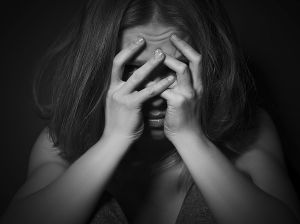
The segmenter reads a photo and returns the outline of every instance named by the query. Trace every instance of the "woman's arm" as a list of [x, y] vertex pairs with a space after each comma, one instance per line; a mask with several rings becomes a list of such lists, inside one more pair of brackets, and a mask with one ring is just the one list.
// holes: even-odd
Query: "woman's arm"
[[[284, 169], [282, 155], [278, 138], [275, 133], [274, 125], [266, 125], [268, 122], [261, 122], [263, 128], [260, 129], [258, 141], [249, 149], [249, 153], [245, 153], [235, 167], [213, 143], [209, 141], [203, 133], [199, 124], [200, 116], [200, 106], [202, 99], [202, 82], [201, 78], [202, 66], [202, 55], [194, 49], [187, 42], [175, 35], [172, 35], [171, 40], [178, 50], [188, 59], [189, 63], [186, 64], [168, 55], [163, 63], [176, 72], [177, 80], [176, 85], [162, 93], [161, 96], [167, 100], [167, 109], [164, 124], [164, 131], [167, 137], [174, 145], [178, 151], [191, 174], [195, 182], [203, 194], [218, 223], [225, 224], [245, 224], [250, 223], [261, 224], [270, 223], [274, 224], [279, 223], [299, 223], [299, 204], [294, 191]], [[246, 177], [247, 174], [251, 178]]]
[[[57, 223], [68, 224], [85, 223], [89, 217], [102, 192], [106, 184], [120, 160], [129, 147], [129, 141], [120, 135], [111, 135], [103, 137], [81, 157], [77, 160], [67, 169], [60, 164], [53, 161], [49, 158], [48, 162], [41, 163], [33, 172], [31, 176], [25, 184], [20, 190], [4, 215], [2, 223]], [[44, 149], [34, 149], [42, 151]]]
[[[146, 100], [159, 94], [165, 90], [175, 81], [173, 76], [169, 76], [137, 92], [136, 89], [155, 68], [161, 63], [164, 58], [164, 53], [160, 50], [156, 50], [153, 56], [144, 65], [139, 68], [124, 82], [122, 78], [125, 64], [138, 52], [145, 43], [144, 38], [138, 38], [136, 42], [130, 44], [120, 51], [114, 58], [111, 75], [111, 82], [107, 93], [105, 109], [105, 127], [102, 138], [93, 146], [89, 149], [66, 170], [63, 162], [59, 162], [55, 159], [45, 159], [43, 155], [36, 162], [33, 158], [29, 167], [33, 171], [30, 178], [19, 192], [3, 217], [3, 223], [60, 224], [68, 224], [85, 223], [104, 189], [106, 184], [113, 173], [119, 162], [130, 146], [143, 132], [142, 109], [142, 105]], [[46, 151], [41, 147], [41, 151]]]
[[[270, 124], [270, 119], [262, 121], [258, 140], [247, 153], [239, 158], [235, 167], [219, 150], [219, 149], [199, 133], [183, 133], [174, 138], [173, 142], [188, 168], [196, 184], [202, 192], [218, 223], [242, 224], [251, 223], [270, 223], [274, 224], [279, 223], [299, 223], [299, 203], [295, 192], [285, 170], [278, 140], [275, 132], [274, 125]], [[248, 174], [251, 178], [246, 177], [243, 173]], [[264, 115], [264, 119], [268, 118]]]

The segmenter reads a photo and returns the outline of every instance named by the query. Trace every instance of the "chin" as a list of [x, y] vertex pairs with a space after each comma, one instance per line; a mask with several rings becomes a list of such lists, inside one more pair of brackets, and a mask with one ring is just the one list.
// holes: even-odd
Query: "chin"
[[150, 134], [152, 139], [155, 140], [161, 140], [165, 139], [165, 137], [164, 130], [162, 129], [151, 129], [150, 127], [149, 133], [150, 131], [149, 135]]
[[146, 126], [147, 134], [151, 139], [156, 140], [161, 140], [165, 139], [164, 128], [164, 118], [149, 118], [145, 120]]

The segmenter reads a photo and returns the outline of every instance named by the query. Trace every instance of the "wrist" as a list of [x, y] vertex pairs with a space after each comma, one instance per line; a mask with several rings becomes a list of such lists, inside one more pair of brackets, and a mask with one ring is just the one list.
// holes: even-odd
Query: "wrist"
[[115, 132], [107, 133], [109, 132], [104, 131], [99, 141], [112, 142], [113, 142], [124, 145], [126, 148], [126, 146], [130, 146], [133, 142], [134, 140], [125, 135], [121, 133]]
[[196, 143], [200, 143], [208, 146], [209, 144], [210, 146], [210, 142], [204, 134], [201, 129], [185, 129], [178, 132], [173, 134], [173, 135], [168, 137], [171, 142], [176, 146], [181, 147], [187, 147], [191, 144]]
[[169, 140], [172, 141], [178, 141], [179, 139], [195, 137], [200, 137], [204, 136], [201, 129], [197, 128], [181, 128], [181, 129], [176, 131], [171, 134], [168, 135]]

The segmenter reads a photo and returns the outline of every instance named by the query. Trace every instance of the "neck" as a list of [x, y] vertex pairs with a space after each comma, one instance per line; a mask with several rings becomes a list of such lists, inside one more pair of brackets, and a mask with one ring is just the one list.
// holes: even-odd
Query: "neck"
[[141, 165], [146, 168], [152, 169], [157, 167], [170, 165], [177, 156], [176, 150], [172, 144], [167, 138], [155, 139], [147, 133], [145, 133], [133, 144], [130, 150], [126, 155], [122, 163], [126, 166], [131, 164], [132, 165], [136, 164], [136, 166]]

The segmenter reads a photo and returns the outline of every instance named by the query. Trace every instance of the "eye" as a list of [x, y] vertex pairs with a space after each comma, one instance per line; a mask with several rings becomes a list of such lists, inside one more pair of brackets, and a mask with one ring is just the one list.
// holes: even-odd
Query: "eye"
[[127, 81], [130, 76], [139, 68], [139, 66], [133, 65], [125, 65], [124, 70], [123, 76], [122, 79], [123, 81]]

